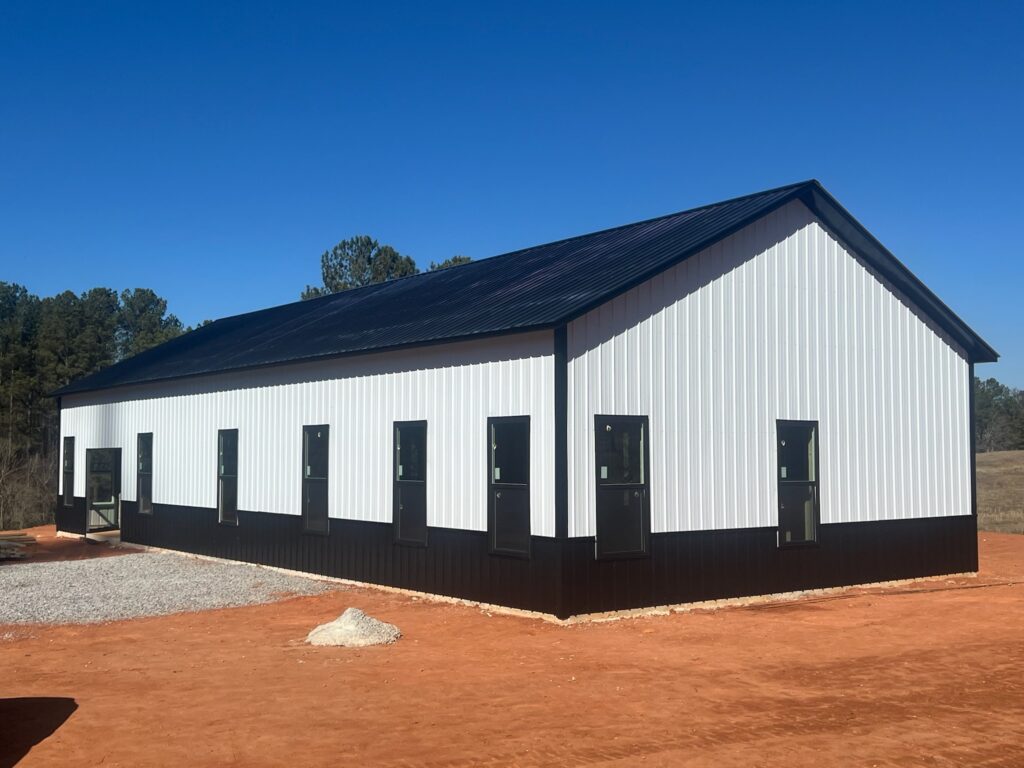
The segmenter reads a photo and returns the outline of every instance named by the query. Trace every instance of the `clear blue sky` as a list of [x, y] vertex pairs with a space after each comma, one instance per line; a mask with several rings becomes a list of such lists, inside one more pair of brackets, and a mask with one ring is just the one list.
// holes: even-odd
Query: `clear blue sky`
[[1024, 3], [589, 3], [341, 4], [143, 2], [55, 3], [5, 1], [0, 8], [0, 275], [42, 295], [97, 286], [155, 288], [186, 323], [295, 300], [304, 284], [318, 282], [319, 254], [344, 237], [367, 232], [426, 263], [460, 253], [480, 257], [812, 177], [817, 178], [885, 244], [1003, 355], [1003, 362], [977, 371], [1024, 388], [1024, 267], [1020, 231], [1024, 216]]

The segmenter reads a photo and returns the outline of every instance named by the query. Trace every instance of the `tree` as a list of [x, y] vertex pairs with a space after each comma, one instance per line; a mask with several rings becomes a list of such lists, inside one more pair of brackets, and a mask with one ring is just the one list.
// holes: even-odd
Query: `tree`
[[975, 378], [975, 437], [977, 450], [981, 452], [1024, 449], [1024, 391], [1014, 389], [1002, 384], [992, 377], [986, 380]]
[[301, 295], [304, 300], [418, 273], [414, 259], [402, 255], [391, 246], [381, 244], [376, 240], [364, 234], [340, 242], [321, 256], [322, 286], [307, 286]]
[[127, 289], [121, 292], [117, 332], [118, 358], [124, 359], [176, 337], [183, 332], [183, 325], [174, 314], [167, 314], [167, 301], [148, 288], [137, 288], [133, 290]]
[[38, 297], [31, 295], [24, 286], [0, 282], [0, 430], [0, 440], [4, 440], [8, 449], [21, 450], [27, 447], [37, 426], [32, 419], [39, 411], [33, 407], [41, 395], [41, 388], [38, 380], [35, 341], [38, 332], [40, 305]]
[[115, 362], [118, 358], [117, 330], [120, 305], [117, 293], [111, 289], [94, 288], [79, 296], [68, 290], [54, 297], [43, 300], [38, 339], [38, 361], [40, 365], [40, 377], [49, 391]]
[[438, 270], [470, 263], [472, 259], [471, 257], [463, 255], [456, 255], [438, 263], [431, 261], [429, 267], [429, 271], [434, 271]]
[[166, 302], [149, 289], [126, 290], [120, 295], [111, 289], [95, 288], [78, 295], [69, 290], [44, 300], [29, 293], [25, 287], [0, 281], [0, 529], [7, 525], [25, 526], [43, 522], [52, 516], [58, 423], [56, 404], [47, 393], [69, 382], [183, 332], [179, 320], [166, 312]]
[[76, 361], [76, 345], [80, 328], [80, 298], [70, 290], [42, 300], [40, 326], [36, 341], [38, 370], [45, 389], [52, 390], [71, 381], [78, 369]]

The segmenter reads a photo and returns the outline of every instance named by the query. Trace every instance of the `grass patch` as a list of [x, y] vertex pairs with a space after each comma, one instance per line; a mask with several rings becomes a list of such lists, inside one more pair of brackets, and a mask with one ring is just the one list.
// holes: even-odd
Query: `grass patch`
[[977, 454], [978, 526], [984, 530], [1018, 533], [1024, 533], [1024, 451], [1003, 451]]

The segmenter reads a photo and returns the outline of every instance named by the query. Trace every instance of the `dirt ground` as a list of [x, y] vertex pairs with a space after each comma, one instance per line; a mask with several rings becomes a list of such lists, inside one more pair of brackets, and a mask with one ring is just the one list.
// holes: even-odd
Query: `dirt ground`
[[[1024, 766], [1024, 536], [981, 533], [982, 574], [976, 578], [937, 579], [894, 588], [858, 590], [783, 603], [565, 626], [359, 587], [259, 606], [87, 626], [0, 628], [0, 755], [0, 765], [51, 766], [235, 765], [240, 766], [699, 765], [720, 766]], [[394, 646], [354, 650], [307, 647], [300, 642], [309, 629], [352, 605], [400, 627], [406, 636]]]

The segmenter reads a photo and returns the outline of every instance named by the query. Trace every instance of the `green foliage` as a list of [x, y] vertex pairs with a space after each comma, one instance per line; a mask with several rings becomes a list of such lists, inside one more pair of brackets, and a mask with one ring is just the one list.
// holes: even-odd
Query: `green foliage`
[[438, 270], [470, 263], [472, 259], [471, 257], [463, 255], [456, 255], [441, 262], [431, 262], [429, 266], [429, 271], [434, 271]]
[[167, 302], [149, 288], [138, 288], [133, 290], [124, 290], [121, 295], [121, 306], [118, 318], [117, 338], [119, 358], [124, 359], [176, 337], [183, 332], [183, 325], [176, 316], [167, 314]]
[[26, 450], [28, 437], [36, 431], [40, 410], [39, 404], [42, 386], [38, 379], [38, 366], [35, 341], [38, 335], [41, 313], [41, 301], [22, 286], [0, 282], [0, 430], [0, 439], [4, 439], [12, 449]]
[[166, 312], [167, 302], [145, 287], [121, 292], [96, 287], [80, 295], [68, 291], [43, 299], [29, 293], [25, 287], [0, 281], [0, 528], [42, 523], [52, 511], [59, 425], [56, 404], [47, 394], [56, 388], [183, 333], [181, 321]]
[[322, 286], [307, 286], [301, 295], [304, 300], [419, 273], [413, 258], [401, 254], [391, 246], [381, 244], [376, 240], [364, 234], [340, 242], [321, 256]]
[[166, 312], [167, 302], [149, 289], [124, 290], [121, 294], [107, 288], [94, 288], [80, 295], [68, 291], [42, 299], [29, 293], [23, 286], [0, 282], [0, 440], [9, 451], [15, 464], [29, 456], [50, 454], [56, 442], [58, 429], [56, 405], [48, 393], [72, 381], [183, 333], [181, 321]]
[[981, 452], [1024, 449], [1024, 390], [1015, 389], [1002, 384], [992, 377], [986, 380], [975, 378], [975, 429], [976, 449]]
[[[416, 274], [420, 271], [411, 257], [402, 255], [390, 245], [382, 244], [368, 235], [360, 235], [340, 242], [321, 256], [322, 286], [307, 286], [300, 294], [302, 300], [313, 299], [358, 287]], [[469, 263], [473, 259], [463, 255], [457, 255], [440, 262], [431, 262], [428, 270], [433, 271]]]

